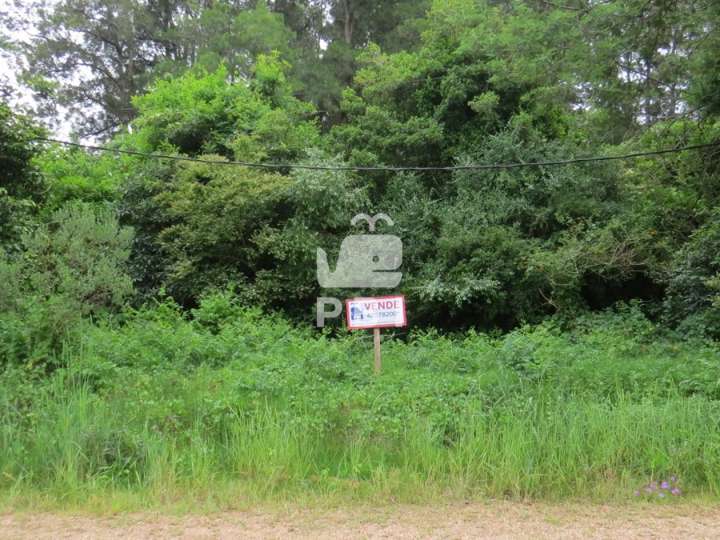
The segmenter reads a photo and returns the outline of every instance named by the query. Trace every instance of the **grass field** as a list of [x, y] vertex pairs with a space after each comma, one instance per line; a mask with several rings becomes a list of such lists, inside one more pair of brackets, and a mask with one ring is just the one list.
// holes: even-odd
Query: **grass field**
[[6, 368], [0, 381], [0, 503], [7, 508], [86, 508], [132, 510], [144, 508], [213, 509], [241, 508], [245, 505], [293, 501], [329, 503], [412, 502], [498, 498], [545, 500], [585, 499], [599, 501], [716, 499], [720, 493], [720, 353], [716, 344], [686, 341], [662, 333], [635, 311], [598, 315], [562, 329], [552, 324], [525, 328], [498, 338], [472, 333], [452, 338], [426, 333], [384, 342], [384, 372], [373, 377], [371, 342], [362, 334], [330, 339], [241, 309], [217, 317], [217, 303], [198, 309], [192, 322], [167, 305], [130, 315], [122, 326], [90, 325], [56, 358], [46, 360], [42, 373], [27, 366]]

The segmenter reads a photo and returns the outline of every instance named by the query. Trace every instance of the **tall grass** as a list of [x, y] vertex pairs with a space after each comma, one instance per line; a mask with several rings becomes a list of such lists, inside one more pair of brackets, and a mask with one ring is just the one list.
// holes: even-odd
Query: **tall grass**
[[720, 494], [720, 436], [716, 425], [720, 414], [717, 404], [700, 397], [635, 402], [621, 397], [613, 404], [574, 399], [517, 402], [486, 413], [469, 410], [463, 415], [460, 431], [452, 443], [423, 419], [415, 418], [399, 434], [386, 438], [357, 434], [343, 439], [299, 423], [287, 423], [282, 415], [267, 408], [254, 411], [249, 418], [228, 419], [219, 433], [209, 433], [205, 426], [195, 424], [180, 433], [162, 434], [143, 424], [129, 425], [115, 409], [81, 388], [72, 389], [63, 400], [44, 402], [32, 430], [2, 423], [2, 488], [17, 501], [29, 490], [43, 493], [60, 504], [80, 504], [94, 493], [131, 492], [156, 505], [213, 491], [222, 486], [229, 497], [222, 504], [293, 499], [311, 496], [336, 500], [375, 500], [379, 498], [412, 501], [435, 497], [592, 498], [629, 498], [634, 489], [654, 478], [681, 477], [685, 489], [712, 496]]
[[0, 384], [0, 500], [7, 505], [138, 507], [173, 505], [228, 508], [260, 501], [316, 500], [331, 501], [421, 500], [472, 497], [629, 499], [647, 481], [677, 476], [685, 494], [709, 497], [720, 496], [720, 407], [716, 398], [718, 366], [715, 345], [638, 338], [611, 325], [589, 332], [563, 334], [546, 326], [523, 330], [498, 340], [473, 335], [455, 341], [433, 335], [418, 336], [409, 343], [389, 342], [385, 348], [386, 371], [378, 378], [371, 376], [369, 347], [357, 338], [328, 340], [248, 317], [211, 333], [186, 321], [139, 321], [120, 328], [91, 328], [82, 346], [66, 350], [65, 366], [48, 377], [33, 378], [23, 369], [7, 368]]

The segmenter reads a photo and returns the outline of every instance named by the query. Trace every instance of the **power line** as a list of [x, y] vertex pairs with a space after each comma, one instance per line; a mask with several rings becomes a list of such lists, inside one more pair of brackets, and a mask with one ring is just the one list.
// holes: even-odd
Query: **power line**
[[146, 158], [180, 161], [219, 165], [239, 166], [251, 168], [274, 170], [294, 169], [328, 171], [381, 172], [446, 172], [472, 170], [493, 170], [529, 167], [556, 166], [581, 163], [631, 159], [641, 157], [653, 156], [716, 147], [720, 147], [720, 140], [712, 143], [700, 144], [658, 150], [638, 152], [614, 156], [595, 156], [579, 157], [561, 160], [486, 164], [476, 164], [449, 166], [432, 166], [428, 167], [410, 166], [337, 166], [261, 163], [238, 161], [219, 161], [175, 155], [148, 153], [90, 145], [49, 138], [36, 137], [30, 140], [53, 143], [90, 150], [129, 155]]

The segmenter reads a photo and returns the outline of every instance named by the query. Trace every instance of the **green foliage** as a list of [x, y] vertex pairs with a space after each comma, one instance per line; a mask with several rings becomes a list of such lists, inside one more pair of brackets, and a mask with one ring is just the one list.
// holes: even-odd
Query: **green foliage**
[[75, 200], [100, 206], [115, 203], [119, 197], [121, 186], [126, 182], [132, 170], [132, 158], [105, 153], [94, 155], [77, 149], [67, 150], [57, 147], [50, 147], [35, 158], [34, 162], [44, 177], [47, 184], [47, 191], [43, 212], [47, 215]]
[[357, 335], [330, 341], [238, 305], [232, 294], [223, 291], [204, 298], [190, 320], [170, 301], [129, 314], [123, 326], [89, 326], [79, 343], [65, 346], [65, 366], [43, 380], [11, 368], [0, 374], [0, 487], [20, 494], [34, 490], [68, 495], [63, 504], [83, 504], [96, 494], [110, 497], [131, 491], [142, 495], [142, 505], [155, 504], [177, 490], [189, 501], [220, 485], [230, 485], [233, 499], [282, 500], [313, 494], [333, 500], [377, 500], [378, 496], [411, 502], [433, 497], [467, 498], [477, 496], [630, 499], [635, 488], [663, 475], [680, 477], [685, 493], [719, 495], [716, 474], [720, 391], [716, 344], [670, 340], [635, 308], [578, 319], [573, 328], [562, 331], [552, 323], [519, 329], [499, 339], [472, 333], [455, 340], [429, 332], [416, 334], [409, 342], [386, 340], [383, 346], [385, 371], [378, 378], [371, 373], [371, 346]]
[[127, 143], [145, 151], [171, 146], [182, 153], [192, 155], [215, 153], [243, 161], [265, 161], [288, 162], [303, 157], [306, 149], [318, 143], [318, 132], [312, 120], [313, 107], [294, 98], [284, 74], [284, 64], [275, 56], [260, 56], [256, 70], [256, 76], [250, 85], [245, 82], [229, 83], [227, 69], [221, 67], [214, 72], [191, 71], [179, 77], [159, 80], [148, 94], [137, 97], [134, 102], [140, 113], [134, 124], [138, 131], [125, 139]]
[[[271, 11], [265, 1], [200, 3], [189, 0], [167, 0], [160, 3], [146, 0], [89, 0], [79, 4], [73, 0], [62, 0], [48, 5], [45, 1], [36, 2], [37, 17], [30, 22], [7, 17], [2, 29], [10, 27], [13, 35], [33, 35], [33, 39], [16, 43], [17, 55], [23, 59], [22, 66], [33, 66], [21, 70], [18, 78], [35, 94], [40, 114], [57, 120], [58, 103], [71, 110], [76, 130], [84, 135], [112, 135], [132, 121], [137, 114], [132, 99], [146, 90], [156, 79], [168, 74], [180, 74], [192, 66], [213, 71], [222, 65], [227, 65], [233, 78], [240, 79], [249, 76], [258, 55], [278, 50], [288, 57], [293, 51], [290, 45], [294, 35], [284, 24], [281, 15]], [[85, 74], [80, 81], [66, 75], [81, 68]]]
[[[49, 185], [43, 216], [73, 200], [112, 205], [119, 201], [121, 221], [137, 229], [129, 268], [145, 300], [163, 289], [185, 307], [195, 307], [204, 291], [232, 286], [244, 301], [306, 319], [319, 292], [315, 274], [315, 249], [334, 250], [351, 230], [347, 222], [358, 212], [389, 212], [404, 243], [403, 291], [413, 304], [413, 324], [455, 328], [509, 329], [560, 312], [565, 318], [632, 299], [644, 300], [645, 310], [675, 325], [696, 314], [694, 306], [713, 314], [716, 276], [712, 264], [695, 260], [692, 272], [678, 257], [700, 250], [687, 241], [713, 219], [718, 203], [716, 151], [676, 154], [617, 163], [403, 174], [376, 172], [253, 170], [224, 164], [226, 160], [278, 163], [423, 166], [559, 161], [583, 154], [611, 154], [716, 141], [718, 137], [712, 95], [713, 78], [702, 71], [712, 63], [717, 10], [705, 0], [653, 4], [632, 0], [597, 6], [455, 0], [431, 2], [292, 2], [216, 3], [205, 5], [124, 3], [117, 8], [131, 21], [71, 46], [61, 34], [64, 28], [83, 29], [108, 21], [105, 3], [95, 0], [74, 15], [66, 1], [52, 10], [58, 24], [37, 53], [43, 77], [57, 63], [59, 44], [67, 45], [68, 67], [95, 41], [120, 44], [137, 53], [141, 35], [164, 44], [137, 65], [117, 69], [123, 96], [91, 86], [82, 91], [113, 97], [104, 112], [116, 116], [116, 106], [130, 99], [133, 107], [130, 133], [117, 136], [111, 144], [118, 148], [200, 157], [212, 163], [182, 164], [49, 150], [36, 160]], [[117, 49], [91, 59], [115, 64]], [[27, 228], [27, 220], [16, 218], [12, 227]], [[337, 126], [321, 133], [320, 120]], [[300, 97], [323, 103], [321, 111]], [[98, 15], [84, 21], [79, 14]]]
[[[147, 164], [135, 169], [136, 175], [126, 183], [121, 204], [122, 219], [135, 227], [137, 234], [132, 261], [133, 273], [142, 293], [151, 294], [161, 286], [185, 305], [194, 303], [204, 290], [234, 284], [246, 292], [247, 299], [271, 306], [283, 301], [288, 292], [307, 297], [308, 279], [301, 283], [306, 292], [298, 292], [296, 273], [300, 264], [278, 270], [277, 260], [292, 261], [287, 249], [301, 253], [301, 262], [309, 262], [308, 241], [294, 246], [293, 241], [309, 236], [302, 228], [304, 221], [296, 215], [301, 226], [288, 226], [287, 239], [279, 238], [294, 212], [311, 211], [320, 202], [298, 200], [301, 190], [291, 188], [292, 180], [282, 174], [222, 165], [226, 158], [248, 161], [290, 162], [303, 158], [313, 146], [319, 143], [319, 132], [311, 119], [312, 107], [294, 98], [285, 74], [287, 67], [276, 55], [259, 56], [253, 81], [231, 84], [223, 67], [211, 74], [189, 73], [181, 77], [159, 82], [152, 92], [135, 100], [140, 112], [135, 133], [124, 138], [122, 142], [144, 150], [162, 149], [169, 145], [186, 154], [197, 155], [214, 163], [206, 164]], [[269, 277], [273, 272], [294, 282], [281, 284]], [[312, 229], [322, 228], [324, 221], [319, 221]], [[305, 277], [309, 268], [300, 270]]]
[[[233, 78], [240, 79], [252, 73], [256, 59], [264, 54], [268, 54], [274, 51], [281, 53], [283, 57], [290, 57], [292, 53], [291, 44], [294, 36], [291, 30], [285, 25], [281, 14], [272, 12], [265, 0], [255, 1], [253, 7], [224, 2], [203, 6], [197, 19], [193, 21], [187, 21], [186, 37], [188, 45], [197, 49], [197, 59], [193, 65], [213, 71], [224, 64]], [[170, 62], [169, 69], [174, 67]]]
[[720, 69], [718, 56], [714, 53], [720, 45], [718, 34], [716, 30], [720, 24], [720, 9], [715, 5], [708, 3], [708, 8], [702, 14], [705, 20], [706, 27], [712, 29], [704, 38], [702, 43], [698, 44], [691, 58], [691, 69], [693, 74], [688, 90], [688, 99], [703, 116], [717, 118], [720, 113], [720, 75]]
[[[289, 313], [309, 321], [314, 318], [313, 310], [307, 307], [315, 305], [315, 299], [320, 294], [316, 274], [316, 252], [318, 247], [324, 247], [332, 252], [336, 251], [345, 236], [351, 233], [350, 218], [367, 209], [368, 201], [366, 190], [345, 171], [316, 171], [299, 169], [292, 172], [286, 196], [288, 214], [281, 222], [263, 227], [254, 239], [260, 259], [267, 261], [266, 266], [255, 275], [256, 302], [267, 302], [270, 306], [283, 308]], [[342, 160], [327, 158], [315, 151], [305, 163], [312, 165], [326, 165], [343, 166]]]
[[673, 322], [683, 321], [682, 327], [684, 331], [702, 336], [720, 337], [720, 215], [716, 214], [695, 232], [692, 237], [675, 256], [665, 302], [665, 316]]
[[[172, 0], [150, 9], [152, 3], [123, 0], [112, 3], [102, 0], [91, 0], [80, 3], [70, 0], [48, 4], [44, 2], [36, 3], [36, 16], [31, 27], [24, 19], [9, 17], [4, 26], [15, 26], [17, 33], [33, 34], [33, 39], [23, 41], [18, 48], [24, 61], [18, 77], [36, 95], [39, 112], [45, 116], [56, 116], [58, 104], [63, 104], [73, 112], [80, 132], [87, 135], [96, 135], [115, 131], [134, 116], [130, 98], [143, 89], [150, 79], [153, 66], [164, 55], [182, 57], [184, 51], [160, 46], [160, 40], [172, 33], [173, 19], [187, 2]], [[67, 75], [80, 69], [85, 72], [81, 80]]]
[[[718, 497], [720, 368], [720, 155], [717, 147], [607, 162], [562, 163], [578, 156], [622, 154], [718, 142], [717, 9], [710, 0], [583, 2], [441, 0], [232, 2], [61, 0], [40, 14], [26, 81], [55, 106], [83, 107], [85, 132], [126, 128], [108, 148], [200, 158], [195, 162], [36, 147], [38, 128], [3, 105], [0, 115], [0, 493], [56, 495], [69, 503], [132, 491], [146, 504], [188, 493], [193, 500], [226, 482], [230, 498], [282, 499], [311, 494], [332, 498], [418, 500], [424, 497], [626, 497], [650, 479], [677, 475], [689, 492]], [[410, 310], [410, 334], [385, 333], [383, 375], [370, 374], [371, 342], [337, 327], [321, 333], [292, 325], [312, 318], [317, 296], [349, 297], [378, 291], [320, 290], [316, 274], [316, 249], [323, 248], [334, 261], [344, 238], [366, 230], [349, 222], [358, 213], [389, 213], [396, 225], [379, 229], [403, 240], [402, 285]], [[343, 170], [349, 165], [418, 166], [413, 172]], [[430, 171], [422, 167], [522, 163], [529, 165]], [[67, 75], [79, 65], [90, 71], [81, 83]]]
[[[643, 258], [634, 238], [632, 245], [620, 223], [613, 221], [613, 216], [623, 208], [618, 177], [614, 168], [577, 166], [547, 167], [485, 171], [457, 171], [446, 185], [443, 199], [434, 201], [419, 177], [394, 178], [381, 198], [386, 208], [400, 225], [398, 231], [404, 241], [405, 288], [410, 295], [417, 321], [444, 326], [511, 327], [522, 321], [538, 320], [553, 310], [576, 311], [585, 308], [584, 290], [596, 276], [621, 283], [635, 275], [637, 262]], [[512, 128], [491, 136], [461, 162], [494, 163], [561, 159], [569, 149], [567, 143], [549, 142], [535, 129], [518, 121]]]
[[38, 151], [37, 144], [31, 140], [42, 135], [42, 130], [31, 123], [29, 119], [13, 113], [7, 105], [0, 103], [0, 252], [4, 249], [17, 249], [20, 237], [31, 228], [33, 216], [37, 213], [38, 204], [42, 202], [44, 193], [44, 180], [31, 161]]
[[641, 0], [623, 0], [594, 7], [588, 11], [582, 23], [585, 35], [599, 41], [596, 45], [579, 50], [574, 48], [574, 63], [581, 68], [581, 76], [590, 82], [592, 100], [603, 112], [604, 120], [596, 123], [602, 139], [617, 142], [627, 138], [629, 134], [641, 132], [648, 125], [679, 116], [678, 105], [693, 95], [688, 90], [691, 85], [677, 82], [698, 80], [697, 87], [693, 82], [694, 92], [702, 92], [701, 88], [711, 81], [704, 71], [704, 63], [714, 54], [717, 23], [717, 7], [714, 2], [703, 0], [689, 0], [647, 3]]
[[[533, 18], [532, 12], [521, 6], [509, 14], [501, 8], [463, 0], [450, 2], [436, 2], [428, 17], [428, 26], [423, 34], [422, 45], [417, 51], [386, 54], [376, 47], [370, 47], [360, 57], [362, 67], [354, 78], [361, 91], [345, 93], [344, 108], [350, 119], [349, 125], [336, 127], [335, 134], [343, 147], [358, 155], [364, 150], [371, 153], [372, 158], [391, 164], [399, 162], [426, 165], [450, 162], [478, 145], [484, 137], [503, 128], [514, 115], [522, 111], [531, 115], [537, 126], [553, 137], [564, 130], [567, 123], [562, 110], [564, 92], [561, 87], [562, 74], [553, 69], [563, 63], [536, 54], [541, 50], [551, 55], [547, 42], [573, 38], [558, 32], [556, 23]], [[559, 12], [554, 18], [568, 19]]]
[[257, 255], [253, 239], [263, 226], [269, 226], [281, 218], [282, 203], [289, 181], [285, 176], [249, 170], [200, 164], [181, 164], [167, 190], [157, 195], [156, 201], [170, 224], [158, 235], [166, 260], [166, 284], [170, 293], [183, 302], [197, 297], [198, 292], [209, 286], [222, 286], [229, 283], [241, 283], [259, 269], [252, 264]]
[[0, 360], [3, 364], [21, 362], [33, 364], [51, 364], [63, 341], [82, 326], [84, 318], [101, 317], [121, 308], [133, 290], [132, 283], [122, 267], [129, 255], [132, 232], [126, 228], [120, 228], [113, 214], [106, 210], [94, 210], [75, 204], [56, 211], [49, 222], [38, 227], [24, 238], [25, 250], [16, 257], [5, 256], [0, 261], [0, 278], [4, 284], [0, 298]]
[[[366, 195], [346, 173], [297, 170], [290, 177], [258, 170], [199, 163], [180, 163], [147, 170], [127, 187], [123, 202], [124, 221], [132, 225], [137, 233], [133, 259], [133, 272], [142, 290], [152, 293], [162, 286], [183, 305], [193, 305], [205, 290], [235, 285], [246, 301], [270, 307], [281, 307], [308, 318], [312, 313], [306, 307], [314, 304], [313, 296], [317, 291], [315, 272], [315, 251], [319, 245], [337, 246], [350, 227], [350, 217], [366, 208]], [[307, 164], [341, 164], [313, 152]], [[204, 156], [208, 159], [223, 161], [220, 157]]]

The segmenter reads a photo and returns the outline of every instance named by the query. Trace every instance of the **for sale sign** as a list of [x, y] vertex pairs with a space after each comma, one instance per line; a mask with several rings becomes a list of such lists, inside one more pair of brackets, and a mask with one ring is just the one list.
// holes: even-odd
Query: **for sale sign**
[[352, 330], [361, 329], [393, 327], [403, 327], [407, 325], [404, 295], [390, 296], [346, 299], [346, 315], [348, 328]]

